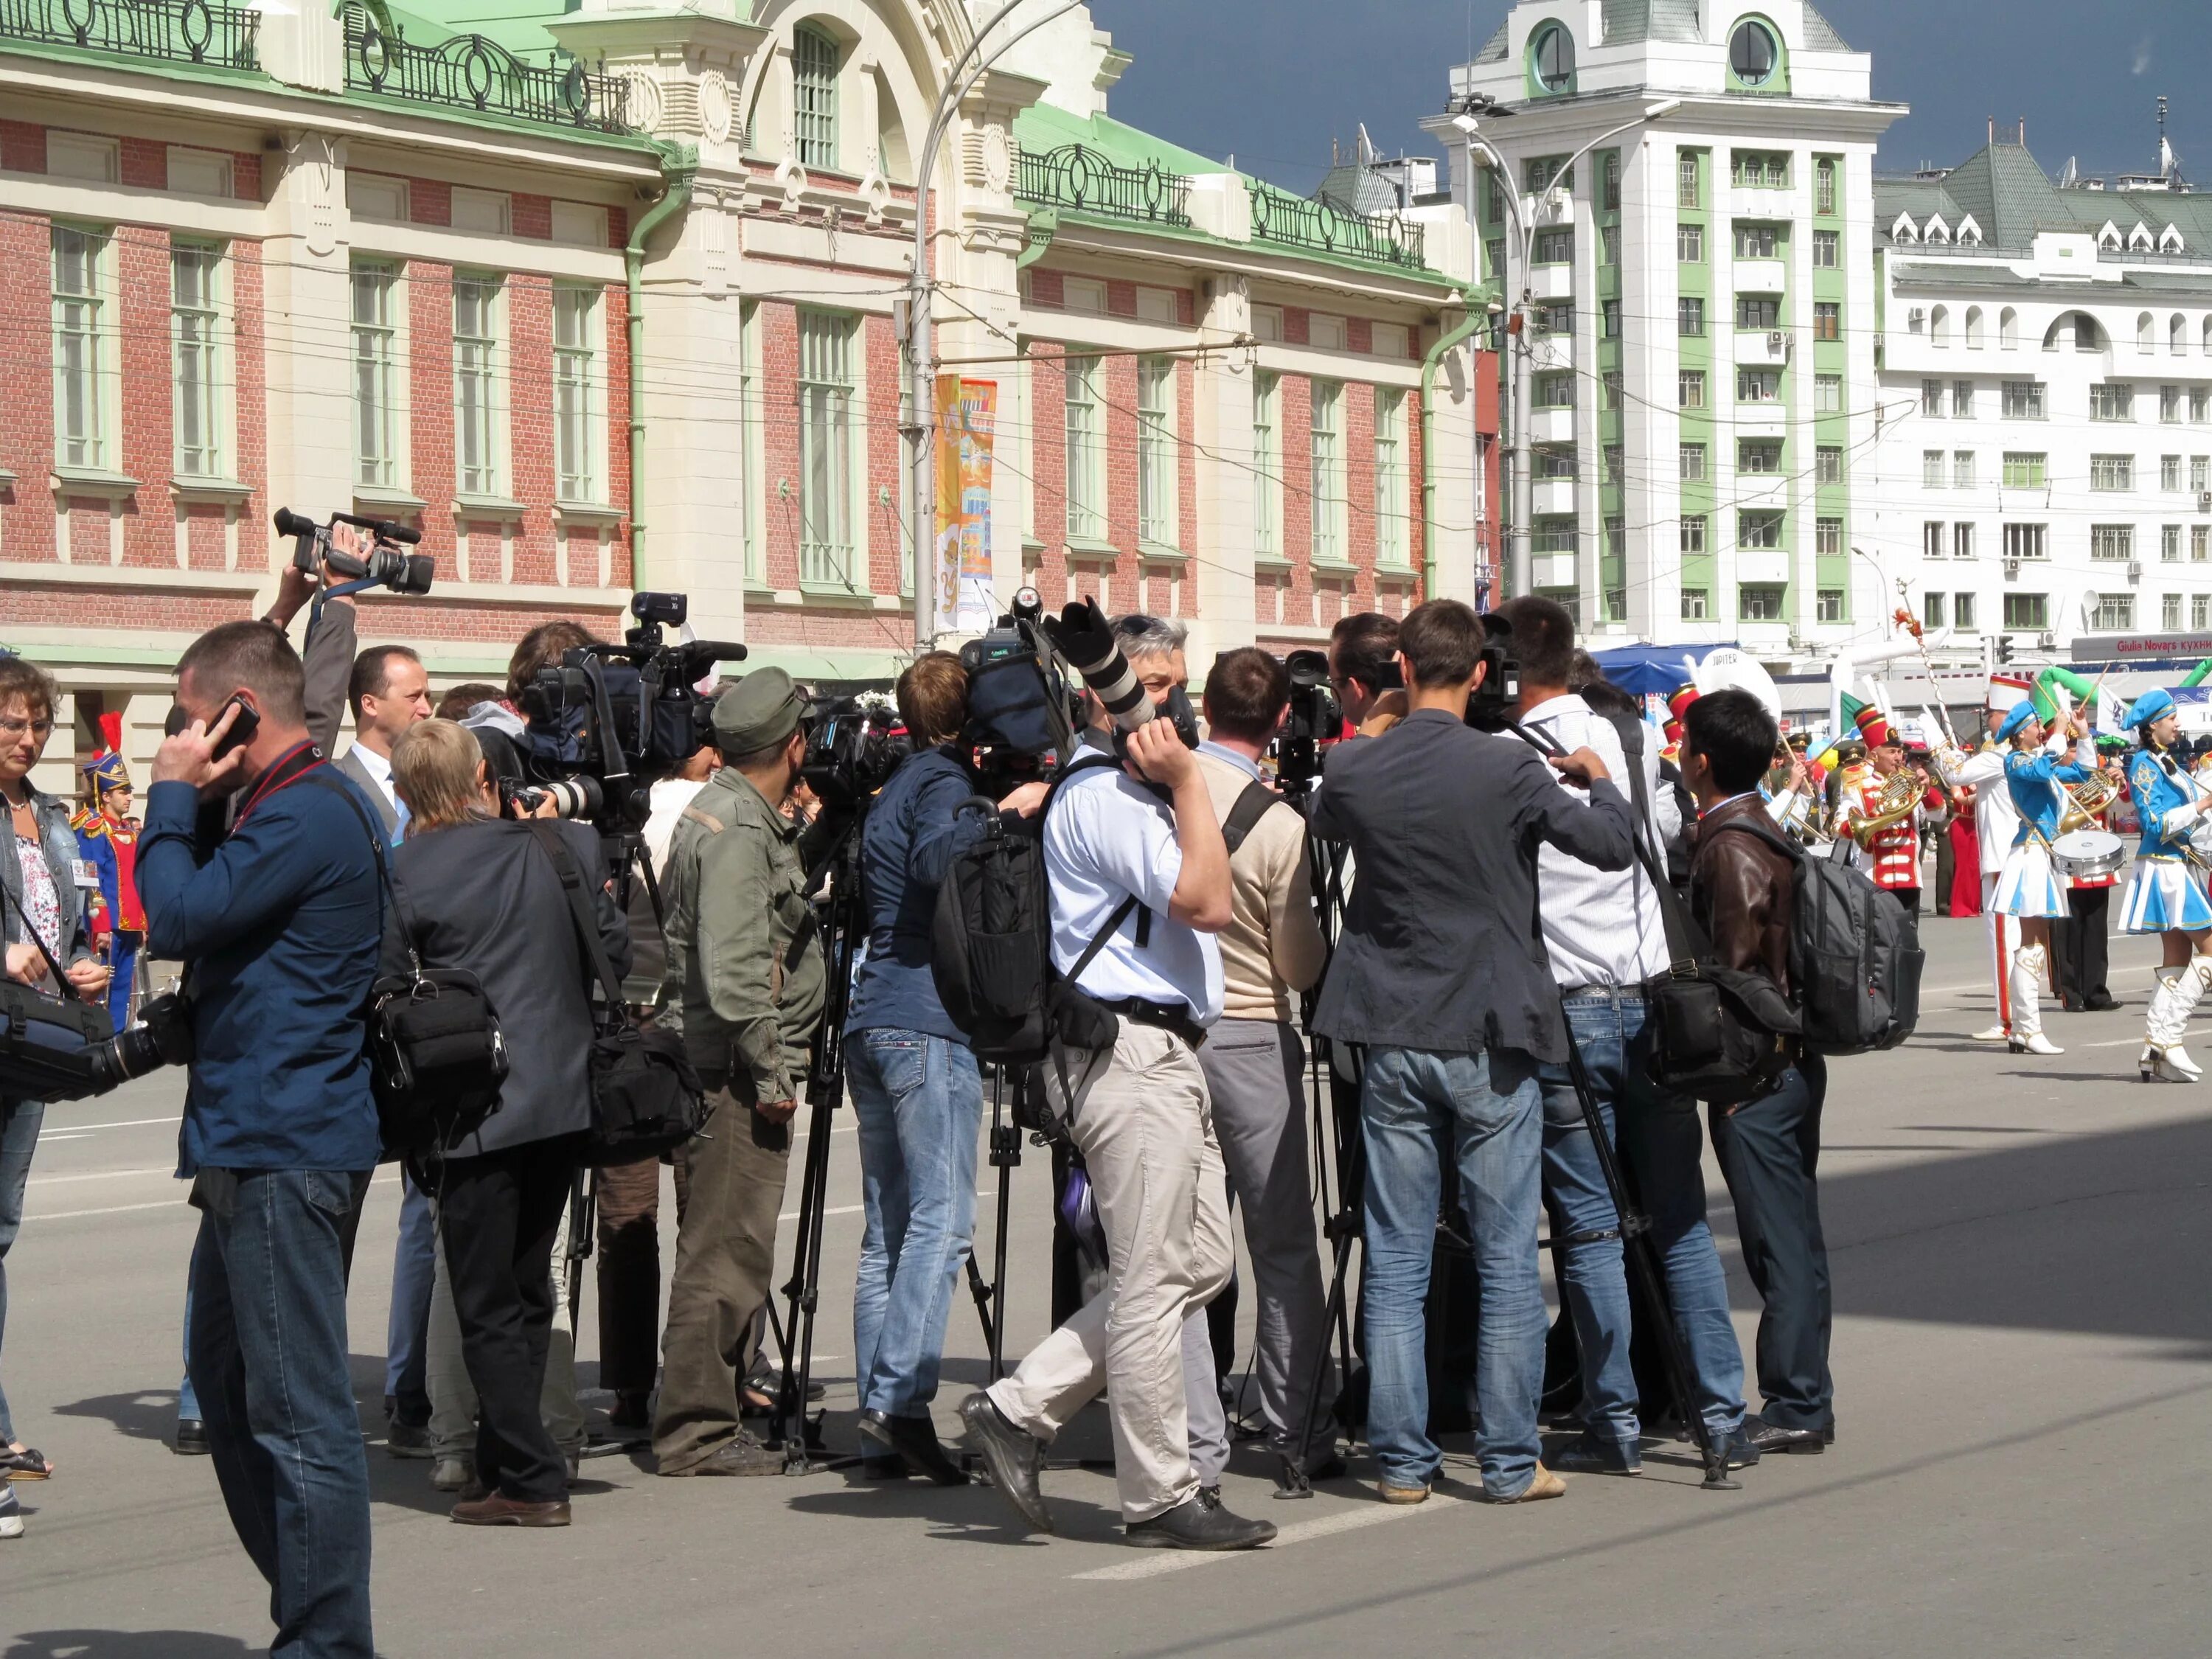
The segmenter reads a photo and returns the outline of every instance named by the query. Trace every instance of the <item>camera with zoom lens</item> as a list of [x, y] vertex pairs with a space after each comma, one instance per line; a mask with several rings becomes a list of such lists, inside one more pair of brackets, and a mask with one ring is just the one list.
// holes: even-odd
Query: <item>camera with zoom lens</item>
[[88, 1094], [104, 1094], [130, 1079], [144, 1075], [166, 1065], [188, 1065], [195, 1055], [191, 1005], [181, 994], [174, 991], [147, 1000], [141, 1006], [139, 1023], [87, 1049], [87, 1064], [92, 1081]]
[[[419, 596], [431, 592], [435, 562], [431, 556], [404, 551], [421, 540], [421, 532], [392, 521], [334, 512], [327, 524], [320, 524], [287, 508], [278, 508], [273, 518], [277, 534], [294, 538], [294, 567], [311, 575], [323, 574], [337, 580], [325, 590], [325, 596], [337, 596], [380, 586], [398, 593]], [[371, 543], [366, 555], [341, 552], [332, 544], [332, 530], [342, 524], [366, 532]]]
[[682, 593], [642, 592], [634, 595], [630, 611], [638, 622], [619, 645], [599, 641], [566, 652], [560, 665], [543, 667], [520, 698], [527, 721], [525, 762], [532, 775], [523, 790], [550, 789], [562, 816], [588, 819], [605, 832], [639, 829], [648, 817], [650, 785], [674, 775], [711, 736], [708, 703], [696, 686], [718, 662], [744, 660], [748, 652], [743, 644], [721, 641], [667, 641], [665, 629], [685, 623], [689, 599]]
[[148, 1000], [142, 1009], [141, 1023], [113, 1034], [104, 1008], [8, 982], [0, 988], [0, 1098], [61, 1102], [100, 1095], [164, 1065], [189, 1063], [194, 1053], [190, 1004], [176, 992]]
[[896, 708], [881, 696], [845, 698], [817, 704], [807, 716], [807, 746], [800, 776], [829, 810], [851, 811], [882, 788], [897, 766], [913, 752], [911, 738], [893, 731], [900, 724]]
[[1286, 792], [1296, 793], [1311, 783], [1321, 770], [1320, 744], [1340, 737], [1344, 721], [1343, 708], [1334, 687], [1328, 653], [1313, 648], [1291, 651], [1285, 659], [1291, 687], [1287, 715], [1277, 744], [1278, 781]]
[[1520, 664], [1510, 650], [1510, 625], [1493, 611], [1481, 614], [1486, 638], [1479, 659], [1485, 670], [1482, 679], [1469, 699], [1465, 718], [1468, 726], [1489, 733], [1504, 733], [1513, 725], [1519, 696]]

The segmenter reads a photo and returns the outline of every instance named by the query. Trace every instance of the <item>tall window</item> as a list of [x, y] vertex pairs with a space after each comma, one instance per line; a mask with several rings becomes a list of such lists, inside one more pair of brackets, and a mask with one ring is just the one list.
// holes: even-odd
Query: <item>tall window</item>
[[1684, 263], [1703, 263], [1705, 257], [1705, 233], [1703, 225], [1692, 223], [1678, 226], [1677, 244], [1678, 261]]
[[1678, 457], [1680, 477], [1685, 482], [1704, 480], [1707, 476], [1707, 446], [1702, 443], [1683, 443], [1679, 446]]
[[2160, 557], [2162, 562], [2179, 562], [2182, 556], [2183, 526], [2170, 524], [2160, 527]]
[[1816, 301], [1814, 306], [1814, 337], [1818, 341], [1833, 342], [1840, 339], [1840, 304], [1837, 302]]
[[1955, 522], [1953, 526], [1953, 553], [1955, 559], [1972, 560], [1976, 556], [1975, 526], [1972, 522]]
[[[598, 434], [600, 403], [598, 381], [599, 291], [591, 287], [559, 285], [554, 289], [555, 447], [557, 495], [562, 500], [588, 503], [601, 499]], [[749, 474], [750, 465], [741, 461], [741, 471]]]
[[1815, 553], [1827, 556], [1841, 556], [1844, 552], [1844, 522], [1839, 517], [1820, 517], [1815, 520]]
[[1816, 374], [1814, 380], [1814, 410], [1816, 413], [1838, 413], [1844, 410], [1843, 378], [1840, 374]]
[[2090, 416], [2092, 420], [2111, 422], [2131, 422], [2135, 419], [2133, 412], [2134, 386], [2126, 382], [2103, 382], [2090, 387], [2091, 398]]
[[1176, 544], [1176, 461], [1174, 438], [1175, 367], [1171, 359], [1146, 358], [1139, 362], [1138, 406], [1139, 540], [1157, 546], [1171, 547]]
[[839, 166], [838, 82], [840, 52], [836, 41], [817, 29], [802, 27], [793, 32], [793, 58], [797, 158], [801, 167], [834, 168]]
[[1952, 486], [1960, 489], [1972, 489], [1976, 485], [1976, 465], [1975, 452], [1969, 450], [1954, 452]]
[[1840, 446], [1820, 446], [1816, 449], [1815, 485], [1839, 484], [1844, 482], [1843, 451]]
[[1407, 423], [1406, 393], [1397, 388], [1375, 388], [1375, 476], [1377, 564], [1403, 567], [1409, 560], [1408, 519], [1409, 496], [1407, 457]]
[[1974, 382], [1966, 380], [1958, 380], [1952, 382], [1951, 414], [1955, 418], [1972, 418], [1975, 412]]
[[1678, 371], [1678, 406], [1684, 409], [1703, 409], [1707, 405], [1707, 380], [1705, 371], [1699, 369], [1683, 369]]
[[1678, 153], [1678, 204], [1680, 208], [1694, 210], [1700, 206], [1700, 156], [1697, 151], [1682, 151]]
[[1316, 562], [1341, 562], [1345, 560], [1346, 462], [1342, 433], [1342, 386], [1335, 382], [1316, 380], [1311, 383], [1311, 556]]
[[1923, 483], [1924, 488], [1936, 489], [1944, 487], [1946, 481], [1946, 464], [1947, 452], [1938, 449], [1923, 451]]
[[456, 275], [453, 281], [453, 341], [455, 385], [455, 456], [458, 490], [463, 494], [490, 496], [502, 493], [496, 428], [496, 314], [501, 285], [495, 276]]
[[1930, 559], [1941, 559], [1946, 556], [1945, 521], [1923, 521], [1923, 556]]
[[1707, 519], [1705, 515], [1685, 515], [1680, 521], [1680, 551], [1686, 555], [1703, 554], [1707, 549]]
[[1264, 557], [1280, 557], [1281, 459], [1279, 407], [1279, 376], [1267, 371], [1257, 371], [1255, 375], [1253, 423], [1254, 507], [1254, 546], [1255, 554]]
[[171, 252], [174, 470], [183, 477], [215, 477], [223, 475], [218, 385], [216, 282], [221, 254], [213, 247], [177, 244]]
[[398, 388], [396, 312], [397, 270], [389, 264], [370, 263], [355, 264], [350, 273], [355, 413], [356, 483], [374, 489], [398, 486]]
[[1815, 269], [1836, 269], [1840, 267], [1840, 232], [1815, 230], [1813, 234], [1813, 264]]
[[2002, 383], [2003, 414], [2006, 419], [2045, 419], [2045, 390], [2044, 382], [2032, 380], [2007, 380]]
[[1833, 158], [1823, 157], [1815, 162], [1815, 181], [1816, 212], [1825, 216], [1837, 212], [1837, 163]]
[[1076, 538], [1103, 541], [1105, 532], [1103, 448], [1104, 412], [1098, 393], [1099, 359], [1071, 356], [1065, 361], [1065, 442], [1066, 462], [1067, 535]]
[[56, 453], [62, 465], [101, 469], [111, 465], [105, 383], [113, 351], [102, 275], [109, 239], [103, 234], [56, 225], [52, 229], [52, 292]]
[[767, 572], [761, 524], [764, 501], [762, 474], [764, 470], [763, 412], [760, 406], [761, 386], [757, 307], [755, 302], [741, 301], [739, 314], [738, 368], [740, 448], [738, 460], [741, 470], [740, 515], [744, 574], [749, 582], [764, 584]]
[[2168, 492], [2179, 492], [2182, 488], [2183, 470], [2181, 455], [2163, 455], [2160, 465], [2160, 489]]
[[1704, 298], [1696, 296], [1685, 295], [1678, 297], [1678, 333], [1684, 337], [1702, 337], [1705, 331], [1705, 313]]
[[800, 574], [802, 582], [854, 587], [853, 395], [854, 391], [853, 319], [841, 315], [801, 309], [799, 315], [799, 362], [798, 387], [800, 428]]

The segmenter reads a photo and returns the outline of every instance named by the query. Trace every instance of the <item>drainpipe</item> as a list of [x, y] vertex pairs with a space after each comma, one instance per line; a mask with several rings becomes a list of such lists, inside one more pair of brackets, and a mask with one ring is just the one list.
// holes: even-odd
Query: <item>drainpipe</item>
[[688, 206], [699, 164], [696, 145], [659, 145], [664, 189], [660, 198], [635, 222], [624, 250], [627, 291], [627, 336], [629, 362], [629, 511], [633, 589], [642, 590], [646, 586], [645, 568], [646, 519], [642, 483], [645, 457], [643, 270], [647, 239], [653, 231]]
[[1435, 464], [1433, 387], [1436, 377], [1446, 355], [1480, 331], [1488, 319], [1481, 291], [1472, 285], [1462, 285], [1461, 296], [1469, 308], [1469, 315], [1457, 326], [1443, 333], [1425, 356], [1419, 386], [1422, 412], [1423, 519], [1424, 534], [1423, 599], [1436, 598], [1437, 566], [1435, 514], [1436, 467]]

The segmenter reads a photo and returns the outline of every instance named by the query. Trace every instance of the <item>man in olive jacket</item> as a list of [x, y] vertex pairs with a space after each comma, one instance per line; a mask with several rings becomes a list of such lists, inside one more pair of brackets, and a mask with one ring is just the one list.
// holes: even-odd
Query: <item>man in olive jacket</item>
[[663, 1346], [664, 1374], [654, 1427], [654, 1451], [661, 1475], [780, 1474], [784, 1462], [739, 1426], [738, 1391], [755, 1317], [770, 1293], [777, 1218], [786, 1188], [791, 1121], [825, 1001], [825, 963], [809, 916], [799, 825], [781, 814], [805, 755], [804, 699], [781, 669], [754, 672], [718, 700], [713, 718], [717, 745], [727, 761], [684, 811], [671, 843], [665, 886], [667, 915], [664, 1018], [680, 1021], [690, 1056], [709, 1092], [705, 1132], [680, 1152], [688, 1180]]

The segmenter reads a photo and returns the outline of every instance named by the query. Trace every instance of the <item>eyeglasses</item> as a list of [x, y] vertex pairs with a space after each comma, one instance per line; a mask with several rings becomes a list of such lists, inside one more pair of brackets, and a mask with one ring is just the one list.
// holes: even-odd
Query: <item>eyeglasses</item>
[[27, 732], [41, 740], [50, 737], [55, 723], [51, 718], [30, 721], [19, 719], [0, 718], [0, 736], [9, 739], [19, 738]]

